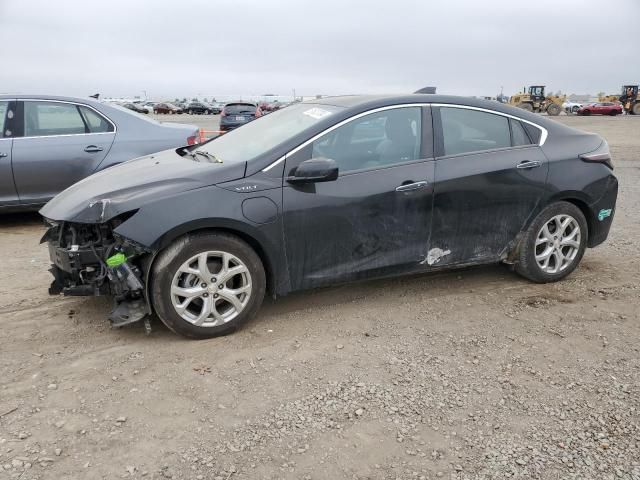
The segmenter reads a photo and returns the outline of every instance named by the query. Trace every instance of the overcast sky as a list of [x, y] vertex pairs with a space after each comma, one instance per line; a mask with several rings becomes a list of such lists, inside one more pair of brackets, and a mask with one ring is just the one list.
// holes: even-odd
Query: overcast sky
[[0, 92], [46, 93], [85, 96], [99, 91], [104, 96], [134, 96], [146, 91], [149, 98], [276, 93], [289, 96], [294, 88], [299, 95], [358, 93], [408, 93], [426, 85], [436, 85], [439, 93], [495, 96], [503, 85], [505, 94], [513, 94], [524, 85], [545, 84], [551, 89], [571, 93], [618, 92], [623, 83], [640, 83], [640, 71], [638, 67], [640, 0], [217, 0], [104, 0], [0, 0]]

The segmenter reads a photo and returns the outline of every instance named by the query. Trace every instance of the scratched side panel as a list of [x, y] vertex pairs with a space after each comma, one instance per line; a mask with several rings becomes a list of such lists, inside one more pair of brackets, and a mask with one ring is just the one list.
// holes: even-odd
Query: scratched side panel
[[[504, 257], [512, 247], [517, 235], [536, 211], [544, 193], [548, 169], [548, 161], [538, 146], [441, 158], [436, 161], [436, 182], [434, 198], [433, 226], [431, 248], [437, 248], [443, 252], [433, 265], [438, 266], [497, 261]], [[517, 169], [516, 165], [525, 160], [540, 162], [540, 167], [529, 169]]]
[[[286, 250], [292, 289], [296, 290], [352, 280], [409, 272], [425, 269], [431, 219], [433, 161], [422, 162], [341, 176], [337, 181], [300, 186], [286, 185], [283, 189], [284, 226]], [[405, 182], [429, 181], [429, 187], [411, 192], [396, 192], [395, 188]]]

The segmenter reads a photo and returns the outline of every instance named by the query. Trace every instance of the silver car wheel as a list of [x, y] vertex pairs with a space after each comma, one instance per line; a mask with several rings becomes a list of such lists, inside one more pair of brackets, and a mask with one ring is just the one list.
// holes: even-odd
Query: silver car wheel
[[182, 264], [174, 276], [171, 285], [171, 301], [174, 308], [180, 317], [192, 324], [203, 327], [216, 327], [229, 322], [238, 316], [246, 306], [251, 296], [252, 290], [251, 276], [248, 268], [239, 258], [227, 252], [219, 251], [208, 251], [197, 254]]
[[564, 270], [572, 264], [576, 257], [579, 251], [581, 243], [581, 233], [579, 225], [575, 218], [569, 215], [561, 214], [553, 217], [543, 225], [536, 238], [535, 251], [535, 259], [540, 269], [547, 274], [555, 274]]

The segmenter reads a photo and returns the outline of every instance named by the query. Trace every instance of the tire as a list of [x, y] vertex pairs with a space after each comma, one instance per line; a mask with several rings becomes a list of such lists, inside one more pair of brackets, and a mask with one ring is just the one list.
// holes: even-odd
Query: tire
[[571, 111], [575, 114], [577, 114], [578, 111], [580, 107], [576, 106], [572, 107]]
[[[519, 246], [515, 269], [518, 274], [536, 283], [546, 283], [559, 281], [571, 274], [578, 266], [584, 254], [588, 238], [588, 228], [586, 220], [581, 210], [576, 206], [568, 202], [560, 201], [547, 206], [534, 220], [524, 234]], [[562, 234], [558, 235], [559, 230], [553, 230], [570, 218], [571, 220]], [[557, 255], [559, 245], [561, 254], [571, 258], [566, 263]], [[567, 242], [572, 241], [572, 245], [566, 244], [562, 246], [559, 242], [563, 239]], [[553, 240], [554, 236], [558, 239], [551, 242], [544, 240], [548, 237]], [[547, 236], [542, 230], [546, 226]], [[545, 260], [547, 264], [546, 270], [544, 266]], [[540, 237], [543, 241], [539, 242]]]
[[530, 112], [533, 112], [533, 107], [531, 104], [522, 102], [516, 105], [517, 107]]
[[582, 115], [587, 116], [591, 115], [591, 112], [588, 110], [583, 110]]
[[551, 116], [556, 116], [560, 114], [562, 110], [560, 106], [555, 103], [552, 103], [548, 105], [547, 110], [547, 114]]
[[614, 109], [612, 109], [609, 113], [609, 115], [614, 116], [618, 115], [618, 112]]
[[[151, 297], [153, 308], [163, 323], [174, 332], [190, 338], [199, 339], [210, 338], [230, 333], [255, 316], [262, 303], [266, 288], [266, 278], [263, 265], [258, 255], [247, 243], [232, 235], [220, 233], [199, 233], [183, 236], [160, 253], [152, 268], [151, 283]], [[227, 269], [245, 267], [238, 274], [227, 273], [227, 280], [220, 280], [223, 262], [227, 264]], [[205, 276], [212, 278], [203, 278], [193, 271], [203, 272], [201, 260], [203, 255], [206, 260]], [[185, 292], [189, 290], [196, 294], [190, 299], [175, 294], [176, 291]], [[248, 288], [248, 292], [244, 291], [234, 295], [230, 289], [243, 290]], [[178, 306], [183, 308], [182, 315], [177, 311]], [[226, 298], [235, 298], [234, 305]], [[185, 272], [187, 261], [190, 272]]]
[[638, 102], [634, 104], [631, 109], [631, 113], [635, 115], [640, 115], [640, 102]]

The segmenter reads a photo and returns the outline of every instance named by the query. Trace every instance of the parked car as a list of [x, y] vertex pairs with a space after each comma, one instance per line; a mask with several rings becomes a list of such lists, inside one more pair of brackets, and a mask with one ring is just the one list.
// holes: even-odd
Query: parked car
[[215, 103], [208, 103], [209, 108], [212, 114], [220, 114], [222, 110], [222, 107]]
[[621, 104], [617, 104], [612, 102], [601, 102], [597, 103], [592, 103], [584, 106], [578, 109], [577, 114], [580, 115], [590, 115], [594, 114], [601, 115], [610, 115], [615, 116], [623, 113], [623, 109]]
[[200, 102], [191, 102], [185, 107], [184, 111], [189, 114], [204, 114], [208, 115], [212, 113], [212, 107], [207, 104]]
[[581, 103], [569, 101], [565, 101], [562, 106], [566, 113], [577, 113], [580, 108], [584, 105]]
[[154, 110], [153, 110], [155, 114], [182, 114], [183, 112], [182, 108], [177, 107], [177, 106], [170, 103], [159, 103], [154, 106]]
[[219, 127], [220, 131], [228, 131], [245, 124], [261, 116], [263, 114], [257, 104], [249, 102], [232, 102], [226, 104], [223, 108], [220, 115], [220, 123]]
[[126, 103], [122, 105], [123, 107], [136, 112], [139, 113], [146, 114], [150, 113], [149, 109], [146, 107], [140, 104], [132, 103]]
[[499, 262], [511, 263], [519, 274], [539, 284], [563, 279], [577, 267], [587, 247], [596, 247], [606, 240], [614, 216], [618, 186], [607, 143], [598, 135], [582, 132], [541, 116], [495, 102], [460, 97], [415, 94], [399, 97], [337, 97], [292, 105], [201, 145], [175, 150], [116, 166], [71, 187], [40, 210], [50, 227], [44, 239], [48, 242], [55, 280], [51, 291], [75, 295], [115, 294], [118, 304], [110, 316], [115, 326], [140, 320], [153, 311], [171, 330], [196, 339], [229, 333], [257, 314], [266, 291], [277, 297], [294, 291], [364, 279]]
[[176, 124], [162, 124], [134, 113], [120, 106], [84, 99], [65, 97], [14, 95], [0, 95], [0, 212], [23, 209], [37, 209], [57, 194], [74, 183], [95, 172], [125, 161], [159, 151], [194, 143], [199, 139], [197, 126]]

